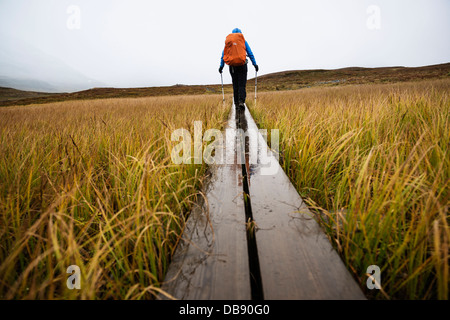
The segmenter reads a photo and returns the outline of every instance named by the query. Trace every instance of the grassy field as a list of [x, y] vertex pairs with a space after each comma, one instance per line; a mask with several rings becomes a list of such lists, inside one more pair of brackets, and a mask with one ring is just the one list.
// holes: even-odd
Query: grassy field
[[[145, 299], [154, 298], [168, 265], [168, 260], [179, 238], [185, 218], [197, 196], [206, 172], [206, 165], [174, 165], [169, 154], [176, 143], [171, 141], [171, 133], [177, 128], [185, 128], [193, 132], [193, 120], [203, 121], [203, 130], [223, 127], [229, 110], [217, 96], [179, 96], [129, 99], [107, 99], [91, 101], [74, 101], [0, 109], [0, 299]], [[68, 276], [66, 270], [70, 265], [79, 265], [82, 277], [82, 290], [67, 290], [66, 283]]]
[[367, 279], [366, 270], [369, 265], [378, 265], [381, 269], [381, 290], [365, 290], [368, 297], [384, 299], [449, 299], [449, 251], [450, 231], [449, 227], [450, 141], [450, 79], [409, 83], [365, 85], [325, 88], [314, 88], [285, 92], [261, 93], [256, 106], [251, 105], [251, 111], [260, 128], [280, 129], [280, 145], [282, 166], [301, 195], [318, 217], [333, 244], [341, 255], [345, 263], [364, 288]]
[[[183, 227], [186, 215], [197, 197], [207, 170], [206, 165], [174, 165], [169, 154], [176, 143], [169, 140], [174, 129], [185, 128], [193, 134], [193, 121], [203, 121], [203, 130], [224, 128], [231, 101], [222, 104], [221, 95], [180, 96], [97, 99], [0, 108], [0, 299], [151, 299], [156, 295]], [[251, 91], [248, 100], [251, 111], [260, 128], [280, 130], [281, 164], [299, 192], [314, 212], [349, 269], [364, 289], [368, 265], [380, 265], [382, 290], [366, 290], [367, 297], [383, 299], [448, 299], [449, 280], [450, 132], [450, 78], [392, 84], [368, 84], [310, 88], [298, 90], [259, 93], [257, 106], [253, 105]], [[83, 290], [68, 290], [66, 268], [77, 264], [81, 269]]]

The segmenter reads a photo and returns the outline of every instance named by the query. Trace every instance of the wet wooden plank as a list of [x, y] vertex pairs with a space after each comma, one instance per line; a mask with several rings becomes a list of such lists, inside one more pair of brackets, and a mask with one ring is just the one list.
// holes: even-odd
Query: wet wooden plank
[[[257, 250], [265, 299], [365, 299], [364, 295], [346, 268], [321, 229], [274, 157], [268, 156], [271, 164], [278, 172], [271, 175], [263, 174], [265, 153], [268, 146], [261, 140], [254, 140], [259, 134], [250, 134], [250, 142], [247, 146], [246, 167], [249, 174], [249, 184], [253, 217], [258, 227], [256, 234]], [[162, 289], [178, 299], [222, 299], [231, 300], [250, 299], [251, 295], [248, 252], [244, 220], [245, 212], [242, 194], [242, 166], [236, 162], [241, 156], [236, 150], [240, 150], [241, 146], [232, 145], [231, 155], [227, 153], [227, 164], [214, 166], [213, 178], [206, 193], [208, 212], [204, 206], [197, 207], [191, 214], [183, 236], [184, 240], [178, 247], [168, 272]], [[257, 128], [247, 109], [244, 126], [239, 117], [239, 125], [249, 132], [253, 130], [257, 133]], [[230, 117], [229, 127], [236, 129], [234, 109]], [[234, 137], [226, 142], [228, 148], [237, 141]]]
[[[269, 159], [274, 167], [278, 166], [277, 174], [264, 175], [261, 170], [263, 166], [260, 157], [262, 152], [266, 152], [267, 146], [263, 140], [252, 139], [249, 144], [258, 144], [257, 148], [250, 146], [251, 150], [257, 149], [258, 160], [248, 164], [249, 172], [249, 187], [253, 217], [257, 225], [256, 238], [264, 295], [264, 299], [366, 299], [361, 290], [346, 268], [324, 233], [278, 163], [275, 157], [270, 155]], [[247, 126], [249, 130], [258, 130], [247, 109], [246, 110]]]
[[[206, 191], [206, 203], [195, 208], [188, 219], [183, 236], [183, 240], [177, 248], [163, 284], [162, 289], [177, 299], [194, 300], [246, 300], [251, 299], [250, 281], [248, 261], [245, 222], [245, 213], [242, 190], [242, 166], [237, 164], [212, 165], [212, 178]], [[234, 113], [229, 117], [234, 120]], [[163, 294], [158, 298], [165, 299]], [[229, 145], [235, 141], [227, 141]]]

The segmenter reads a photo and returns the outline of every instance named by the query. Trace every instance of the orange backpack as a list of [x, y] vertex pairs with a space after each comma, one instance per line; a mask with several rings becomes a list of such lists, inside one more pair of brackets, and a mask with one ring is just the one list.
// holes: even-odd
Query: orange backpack
[[223, 60], [226, 64], [232, 66], [243, 66], [246, 62], [246, 51], [245, 40], [243, 34], [239, 33], [232, 33], [226, 37]]

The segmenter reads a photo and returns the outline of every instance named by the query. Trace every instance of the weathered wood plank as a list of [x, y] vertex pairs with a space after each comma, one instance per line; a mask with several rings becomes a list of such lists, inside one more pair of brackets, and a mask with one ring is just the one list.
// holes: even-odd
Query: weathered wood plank
[[[212, 178], [205, 193], [207, 201], [201, 206], [195, 208], [188, 219], [183, 236], [183, 240], [177, 248], [165, 279], [162, 289], [177, 299], [198, 300], [214, 300], [218, 299], [231, 300], [243, 300], [251, 299], [250, 281], [247, 248], [245, 224], [245, 213], [242, 190], [242, 166], [237, 164], [212, 165]], [[230, 116], [230, 122], [234, 123], [234, 112]], [[235, 140], [225, 142], [235, 144]], [[161, 299], [165, 299], [164, 295], [160, 295]]]
[[[258, 161], [249, 164], [249, 187], [253, 217], [257, 225], [256, 238], [264, 295], [264, 299], [366, 299], [361, 290], [346, 268], [335, 250], [291, 183], [274, 156], [269, 156], [268, 159], [274, 167], [278, 166], [277, 173], [272, 175], [264, 175], [260, 172], [263, 166], [261, 158], [262, 153], [267, 151], [267, 146], [263, 139], [250, 139], [250, 150], [257, 150]], [[245, 112], [248, 130], [258, 130], [247, 108]]]

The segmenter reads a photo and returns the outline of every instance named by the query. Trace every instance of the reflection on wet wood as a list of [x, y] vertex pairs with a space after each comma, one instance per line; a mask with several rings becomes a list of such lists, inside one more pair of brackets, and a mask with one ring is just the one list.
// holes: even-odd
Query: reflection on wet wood
[[[231, 300], [251, 299], [250, 283], [245, 226], [245, 216], [242, 189], [242, 176], [241, 165], [235, 164], [227, 165], [212, 165], [212, 177], [205, 194], [207, 201], [204, 205], [196, 207], [190, 215], [186, 224], [182, 242], [177, 248], [163, 285], [162, 289], [177, 299], [196, 300], [214, 300], [218, 299]], [[234, 140], [225, 142], [233, 147]], [[230, 118], [234, 120], [233, 113]], [[165, 298], [161, 294], [159, 298]]]

